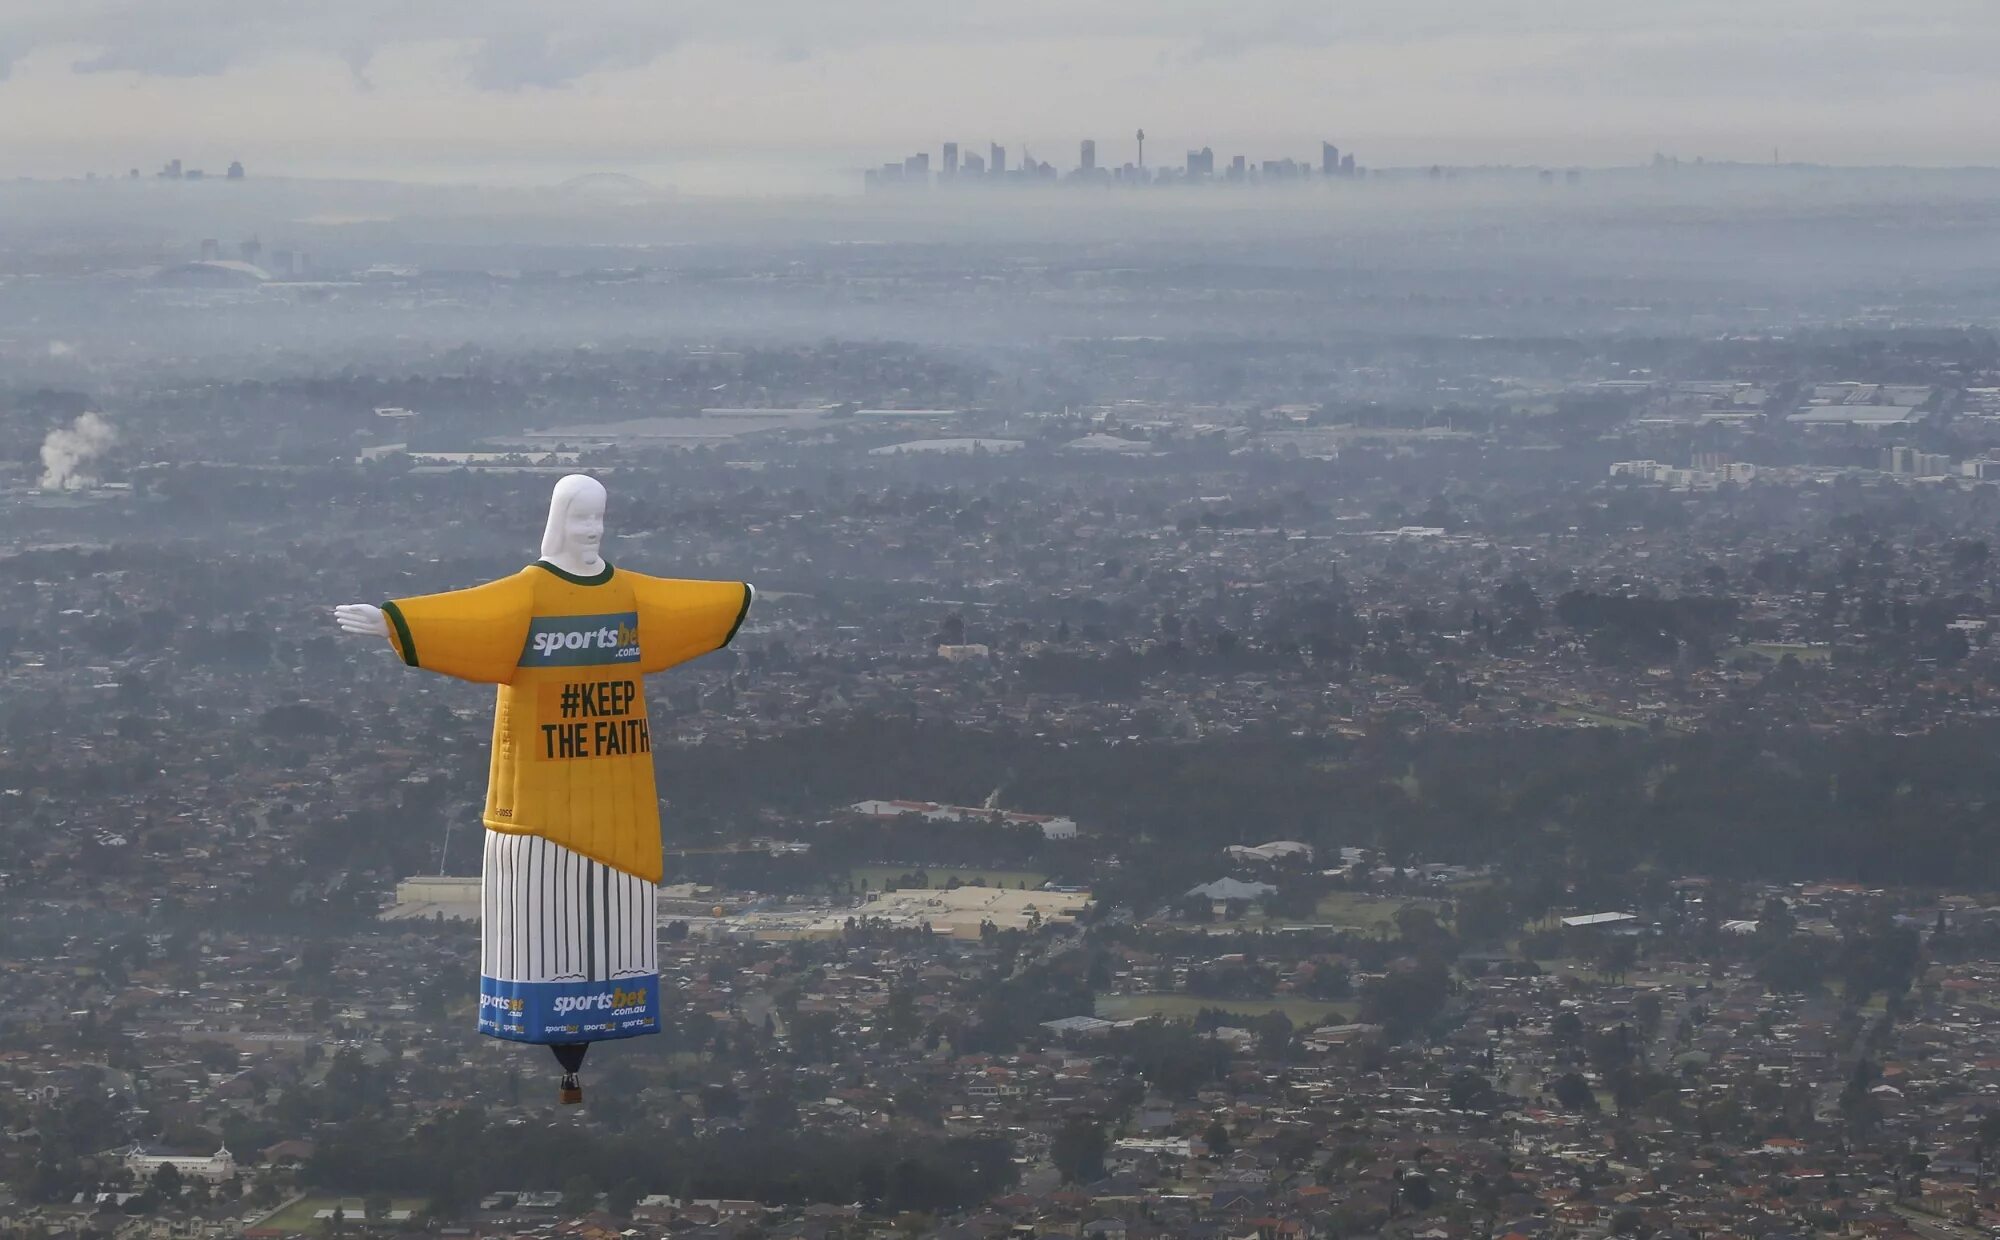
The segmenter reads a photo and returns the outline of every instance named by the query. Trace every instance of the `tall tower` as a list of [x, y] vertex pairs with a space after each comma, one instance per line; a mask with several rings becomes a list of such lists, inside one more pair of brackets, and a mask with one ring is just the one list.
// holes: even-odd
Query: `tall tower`
[[1094, 173], [1096, 166], [1096, 147], [1094, 139], [1083, 139], [1080, 145], [1080, 170], [1086, 174]]
[[1144, 151], [1145, 131], [1141, 128], [1136, 132], [1137, 150], [1137, 165], [1139, 169], [1143, 170], [1145, 166], [1144, 157]]
[[942, 174], [948, 178], [956, 176], [959, 169], [959, 147], [957, 142], [948, 142], [943, 145], [942, 154]]
[[1339, 174], [1341, 154], [1337, 146], [1329, 142], [1322, 142], [1322, 152], [1321, 171], [1323, 176], [1331, 177]]
[[993, 175], [1003, 175], [1007, 169], [1007, 155], [1005, 147], [996, 143], [991, 143], [989, 153], [989, 172]]

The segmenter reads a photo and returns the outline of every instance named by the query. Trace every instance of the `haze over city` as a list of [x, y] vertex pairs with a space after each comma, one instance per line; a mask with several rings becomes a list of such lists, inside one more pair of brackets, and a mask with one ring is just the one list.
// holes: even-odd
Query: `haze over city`
[[1373, 149], [1378, 166], [1499, 163], [1564, 166], [1638, 163], [1660, 150], [1686, 158], [1861, 164], [1955, 165], [1993, 163], [2000, 94], [1990, 72], [2000, 17], [1979, 0], [1947, 0], [1912, 10], [1848, 0], [1740, 4], [1562, 0], [1522, 10], [1430, 0], [1328, 5], [1298, 2], [921, 3], [705, 5], [630, 2], [271, 5], [239, 0], [168, 6], [127, 0], [0, 4], [0, 106], [20, 122], [0, 129], [0, 173], [53, 176], [115, 169], [168, 146], [200, 165], [239, 159], [281, 174], [541, 184], [593, 169], [664, 175], [696, 192], [771, 192], [830, 188], [840, 168], [872, 166], [874, 149], [959, 140], [1067, 150], [1082, 136], [1112, 142], [1148, 126], [1164, 150], [1207, 144], [1302, 150], [1322, 139]]
[[2000, 9], [1981, 3], [1203, 3], [768, 3], [0, 0], [0, 1227], [4, 1240], [1014, 1240], [1982, 1240], [2000, 1231], [2000, 458]]

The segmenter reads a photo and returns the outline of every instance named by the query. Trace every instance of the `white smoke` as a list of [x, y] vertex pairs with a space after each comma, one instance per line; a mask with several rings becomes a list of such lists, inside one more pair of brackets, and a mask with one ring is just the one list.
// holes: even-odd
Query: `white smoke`
[[75, 490], [95, 485], [97, 480], [83, 471], [84, 467], [115, 443], [117, 436], [115, 428], [96, 412], [86, 412], [79, 415], [69, 427], [53, 429], [47, 436], [40, 449], [43, 472], [39, 485], [43, 490], [56, 491]]

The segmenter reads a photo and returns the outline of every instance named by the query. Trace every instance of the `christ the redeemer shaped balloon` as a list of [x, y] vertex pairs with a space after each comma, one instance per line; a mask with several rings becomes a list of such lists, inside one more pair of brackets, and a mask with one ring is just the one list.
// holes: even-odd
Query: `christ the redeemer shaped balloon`
[[656, 1033], [660, 1026], [655, 890], [663, 872], [660, 822], [643, 677], [729, 645], [755, 597], [748, 583], [658, 578], [615, 568], [601, 558], [606, 492], [594, 478], [569, 474], [554, 489], [539, 560], [514, 575], [466, 589], [387, 602], [338, 606], [335, 619], [345, 632], [383, 637], [407, 665], [498, 687], [486, 804], [478, 1031], [491, 1037], [552, 1046], [563, 1069], [562, 1101], [582, 1100], [577, 1074], [589, 1042]]

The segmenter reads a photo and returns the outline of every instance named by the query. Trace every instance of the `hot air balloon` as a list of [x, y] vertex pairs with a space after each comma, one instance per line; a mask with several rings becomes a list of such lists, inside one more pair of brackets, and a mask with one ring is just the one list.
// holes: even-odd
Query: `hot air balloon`
[[616, 569], [600, 557], [606, 494], [599, 481], [573, 474], [556, 483], [539, 559], [516, 574], [469, 589], [335, 609], [342, 630], [383, 636], [407, 665], [498, 687], [486, 802], [478, 1030], [495, 1038], [551, 1046], [562, 1071], [559, 1096], [564, 1103], [581, 1102], [580, 1069], [590, 1042], [654, 1034], [660, 1027], [655, 891], [664, 869], [644, 677], [729, 645], [747, 615], [755, 591], [745, 582], [667, 579]]

